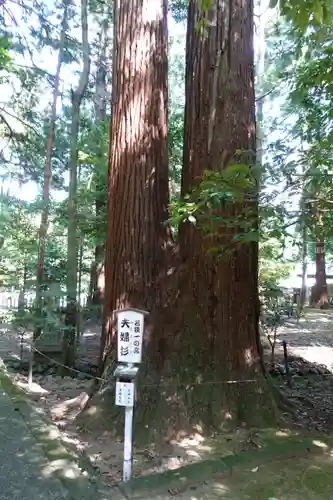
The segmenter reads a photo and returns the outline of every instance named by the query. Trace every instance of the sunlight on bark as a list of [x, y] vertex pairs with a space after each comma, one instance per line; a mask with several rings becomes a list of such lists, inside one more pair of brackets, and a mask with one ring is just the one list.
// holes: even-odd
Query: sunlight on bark
[[251, 366], [254, 362], [253, 354], [251, 348], [250, 350], [249, 348], [244, 350], [244, 359], [247, 366]]
[[161, 6], [161, 1], [160, 3], [155, 0], [146, 0], [144, 3], [142, 13], [142, 18], [143, 22], [152, 23], [150, 22], [161, 20], [163, 16]]

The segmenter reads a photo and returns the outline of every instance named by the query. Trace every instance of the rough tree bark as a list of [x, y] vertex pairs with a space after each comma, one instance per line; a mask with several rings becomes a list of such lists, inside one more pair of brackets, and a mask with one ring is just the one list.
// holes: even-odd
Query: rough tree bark
[[80, 76], [77, 89], [71, 91], [71, 101], [72, 105], [70, 137], [70, 152], [69, 167], [70, 177], [69, 186], [68, 209], [67, 274], [67, 296], [66, 317], [65, 321], [66, 325], [63, 342], [63, 353], [64, 365], [69, 366], [73, 366], [75, 361], [75, 354], [77, 318], [77, 275], [78, 261], [77, 224], [77, 204], [76, 200], [77, 190], [77, 165], [78, 141], [80, 114], [80, 106], [85, 93], [89, 78], [90, 62], [88, 35], [88, 4], [87, 0], [81, 0], [81, 23], [82, 39], [83, 67]]
[[[218, 422], [223, 410], [225, 417], [235, 421], [251, 421], [261, 417], [265, 397], [267, 410], [272, 409], [270, 395], [263, 389], [265, 385], [260, 353], [258, 279], [258, 245], [255, 241], [239, 245], [231, 242], [234, 233], [242, 230], [226, 226], [220, 226], [217, 236], [207, 238], [198, 221], [199, 228], [187, 223], [180, 230], [180, 252], [190, 271], [187, 275], [186, 286], [196, 310], [197, 324], [192, 320], [190, 331], [182, 336], [183, 350], [188, 342], [192, 344], [197, 356], [193, 364], [193, 375], [200, 370], [204, 381], [215, 380], [217, 384], [204, 391], [209, 392], [205, 416], [213, 422]], [[218, 171], [238, 162], [249, 166], [249, 171], [255, 164], [256, 135], [255, 118], [253, 26], [253, 0], [212, 0], [209, 12], [204, 12], [198, 0], [190, 0], [188, 14], [184, 156], [182, 183], [182, 195], [186, 194], [198, 184], [205, 170]], [[258, 198], [253, 192], [250, 200], [227, 205], [219, 214], [223, 218], [242, 216], [247, 209], [251, 209], [254, 230], [258, 223]], [[207, 255], [208, 248], [221, 248], [220, 256]], [[204, 22], [204, 31], [197, 29]]]
[[50, 120], [50, 127], [47, 142], [47, 148], [46, 161], [44, 170], [43, 189], [43, 208], [39, 230], [38, 241], [38, 258], [36, 272], [36, 325], [34, 329], [34, 339], [38, 338], [42, 332], [42, 323], [41, 323], [43, 304], [43, 295], [42, 291], [44, 278], [44, 269], [45, 253], [47, 237], [50, 199], [50, 191], [52, 172], [52, 160], [53, 144], [56, 120], [57, 102], [59, 91], [61, 66], [64, 58], [65, 38], [67, 28], [67, 24], [69, 0], [64, 0], [64, 9], [61, 27], [58, 56], [54, 84]]
[[112, 100], [112, 120], [110, 126], [110, 138], [108, 186], [108, 224], [106, 248], [105, 276], [104, 323], [101, 351], [112, 341], [112, 311], [128, 306], [151, 310], [157, 298], [155, 280], [160, 271], [168, 235], [165, 223], [168, 216], [168, 163], [167, 130], [167, 10], [166, 0], [115, 0], [115, 21]]

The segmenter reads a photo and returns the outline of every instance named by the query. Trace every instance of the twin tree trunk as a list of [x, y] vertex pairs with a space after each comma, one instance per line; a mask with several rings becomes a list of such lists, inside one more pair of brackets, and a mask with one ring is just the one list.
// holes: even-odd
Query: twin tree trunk
[[[166, 226], [168, 201], [167, 154], [167, 9], [163, 0], [115, 0], [115, 33], [109, 185], [108, 232], [106, 252], [105, 325], [103, 335], [103, 347], [114, 342], [113, 310], [128, 306], [151, 310], [146, 343], [142, 382], [138, 387], [139, 401], [137, 415], [141, 431], [145, 427], [183, 427], [188, 423], [220, 424], [226, 418], [233, 422], [258, 420], [267, 405], [259, 353], [258, 244], [250, 243], [234, 248], [222, 258], [207, 255], [208, 248], [228, 241], [232, 237], [221, 230], [217, 239], [206, 239], [200, 229], [188, 224], [180, 227], [180, 259], [167, 269], [166, 249], [170, 240]], [[253, 72], [253, 1], [233, 0], [222, 2], [213, 0], [208, 14], [199, 9], [199, 0], [189, 0], [186, 66], [186, 96], [184, 161], [181, 194], [186, 195], [200, 180], [205, 169], [218, 171], [237, 161], [233, 157], [241, 151], [242, 160], [251, 167], [255, 162], [255, 106]], [[243, 214], [246, 204], [234, 204], [224, 216]], [[257, 202], [252, 201], [251, 210], [257, 223]], [[106, 358], [106, 373], [110, 373], [111, 356]], [[206, 20], [204, 34], [200, 29], [202, 19]]]

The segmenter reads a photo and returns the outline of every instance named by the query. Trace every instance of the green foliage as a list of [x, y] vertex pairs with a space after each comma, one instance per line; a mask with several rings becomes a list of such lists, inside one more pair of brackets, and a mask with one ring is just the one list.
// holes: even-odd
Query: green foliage
[[183, 125], [184, 127], [183, 113], [177, 110], [172, 112], [169, 121], [168, 135], [169, 153], [170, 190], [172, 199], [179, 196], [181, 181], [181, 176], [183, 152]]
[[[279, 0], [279, 4], [281, 12], [286, 18], [294, 23], [297, 28], [303, 31], [310, 27], [317, 28], [322, 26], [323, 24], [328, 25], [332, 23], [332, 7], [331, 3], [325, 0], [300, 0], [296, 1], [292, 0]], [[277, 1], [271, 1], [271, 6], [277, 5]]]
[[183, 199], [176, 200], [171, 204], [172, 224], [177, 227], [185, 221], [195, 225], [203, 231], [207, 237], [216, 238], [228, 235], [227, 239], [217, 248], [211, 248], [211, 252], [225, 252], [229, 246], [255, 242], [278, 238], [282, 240], [288, 236], [287, 229], [289, 224], [285, 222], [286, 213], [282, 206], [274, 204], [274, 198], [258, 191], [258, 177], [262, 177], [261, 168], [257, 167], [250, 167], [245, 164], [233, 164], [218, 172], [205, 171], [201, 182]]
[[[327, 0], [270, 0], [269, 5], [270, 8], [275, 8], [278, 4], [280, 12], [285, 19], [292, 22], [297, 31], [305, 32], [308, 28], [317, 29], [324, 25], [330, 25], [332, 22], [332, 4]], [[203, 13], [207, 14], [213, 5], [214, 0], [200, 0], [198, 4]], [[177, 12], [182, 11], [184, 2], [179, 0], [173, 0], [173, 9]]]
[[275, 359], [275, 350], [278, 328], [283, 325], [288, 318], [294, 314], [295, 307], [293, 303], [293, 298], [289, 291], [277, 286], [276, 283], [266, 282], [261, 288], [261, 313], [260, 324], [271, 346], [271, 363], [274, 367]]
[[283, 255], [283, 250], [279, 241], [271, 239], [260, 244], [259, 273], [259, 289], [261, 305], [261, 316], [260, 320], [261, 326], [270, 343], [272, 351], [272, 362], [274, 365], [274, 352], [276, 341], [277, 328], [282, 325], [288, 317], [294, 314], [295, 307], [293, 303], [293, 298], [290, 291], [285, 289], [280, 286], [281, 281], [289, 276], [292, 269], [292, 262], [287, 262]]
[[170, 0], [169, 3], [169, 8], [172, 15], [174, 19], [178, 22], [185, 21], [187, 16], [187, 9], [188, 1], [186, 0]]
[[292, 261], [287, 261], [284, 255], [284, 248], [279, 239], [268, 239], [260, 243], [259, 250], [260, 254], [259, 277], [259, 282], [264, 286], [268, 283], [277, 287], [281, 281], [289, 276], [292, 269]]
[[9, 36], [0, 33], [0, 71], [9, 70], [12, 60], [10, 53], [11, 44]]
[[[193, 223], [195, 223], [209, 211], [220, 209], [226, 209], [229, 204], [244, 202], [245, 195], [247, 198], [247, 202], [255, 202], [256, 194], [254, 190], [255, 184], [254, 170], [243, 164], [231, 165], [227, 168], [217, 172], [206, 170], [201, 181], [185, 199], [177, 201], [172, 205], [172, 220], [176, 225], [187, 220]], [[230, 220], [219, 218], [220, 222], [225, 224], [229, 224]]]
[[169, 114], [168, 135], [169, 157], [170, 193], [172, 200], [179, 197], [181, 181], [181, 175], [183, 159], [184, 118], [185, 87], [184, 83], [185, 77], [185, 62], [184, 58], [185, 40], [185, 33], [182, 35], [177, 35], [170, 37], [169, 44], [169, 59], [170, 63], [169, 80]]
[[[13, 287], [20, 290], [24, 284], [23, 279], [33, 288], [35, 282], [38, 242], [37, 236], [38, 230], [38, 215], [40, 211], [40, 203], [25, 203], [12, 197], [7, 196], [3, 196], [2, 201], [2, 208], [0, 214], [0, 232], [4, 237], [4, 243], [1, 254], [1, 269], [0, 286], [5, 287]], [[50, 229], [51, 236], [48, 240], [46, 247], [45, 264], [45, 282], [46, 286], [53, 282], [64, 283], [66, 267], [65, 240], [65, 234], [63, 228], [54, 223]]]
[[[279, 136], [278, 140], [272, 142], [269, 146], [269, 172], [268, 181], [271, 190], [279, 191], [285, 198], [280, 208], [283, 218], [293, 230], [292, 238], [295, 244], [300, 246], [304, 228], [308, 240], [314, 241], [318, 238], [327, 242], [332, 241], [332, 183], [333, 165], [331, 157], [332, 144], [331, 123], [333, 115], [332, 100], [332, 51], [333, 31], [331, 26], [323, 22], [315, 29], [312, 20], [307, 30], [302, 30], [290, 15], [287, 22], [285, 18], [278, 23], [270, 34], [270, 41], [268, 45], [268, 62], [266, 74], [269, 80], [268, 86], [279, 90], [279, 98], [280, 118], [274, 120], [267, 132]], [[272, 99], [276, 98], [276, 93], [272, 92]], [[295, 200], [291, 209], [291, 199]]]

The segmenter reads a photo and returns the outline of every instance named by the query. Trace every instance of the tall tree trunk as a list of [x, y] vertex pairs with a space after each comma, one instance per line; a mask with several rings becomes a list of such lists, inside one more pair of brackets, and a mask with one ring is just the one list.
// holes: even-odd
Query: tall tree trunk
[[77, 321], [77, 273], [78, 265], [77, 224], [77, 167], [78, 141], [80, 114], [80, 108], [88, 83], [90, 67], [90, 61], [88, 35], [88, 11], [87, 0], [81, 0], [81, 21], [82, 39], [83, 65], [77, 89], [71, 91], [71, 101], [72, 105], [71, 126], [70, 134], [71, 142], [69, 166], [70, 176], [68, 206], [68, 238], [67, 269], [67, 300], [66, 315], [63, 347], [64, 365], [69, 366], [73, 366], [75, 361], [75, 344]]
[[[109, 41], [108, 35], [109, 23], [108, 16], [102, 23], [99, 39], [99, 55], [98, 55], [94, 103], [95, 105], [95, 123], [97, 129], [106, 120], [107, 88], [107, 53]], [[94, 261], [91, 267], [90, 294], [89, 301], [91, 306], [100, 306], [102, 302], [104, 291], [104, 266], [105, 244], [100, 242], [96, 244], [94, 252]], [[96, 215], [98, 219], [101, 214], [105, 212], [107, 205], [107, 197], [103, 186], [100, 185], [98, 173], [95, 176], [96, 196], [95, 205]], [[102, 160], [103, 153], [102, 152], [99, 159]]]
[[168, 216], [168, 163], [167, 130], [167, 9], [165, 0], [115, 0], [115, 24], [113, 71], [112, 116], [110, 136], [108, 191], [108, 224], [106, 248], [105, 278], [104, 321], [101, 349], [102, 354], [112, 338], [112, 314], [114, 310], [126, 307], [134, 307], [152, 309], [158, 294], [154, 283], [163, 263], [165, 245], [168, 237], [165, 222]]
[[[197, 227], [187, 223], [181, 227], [180, 252], [190, 271], [186, 285], [192, 294], [198, 320], [196, 328], [193, 322], [187, 340], [197, 352], [192, 370], [194, 374], [198, 366], [207, 367], [204, 371], [204, 378], [216, 381], [216, 385], [212, 385], [205, 416], [213, 422], [221, 416], [221, 409], [225, 408], [225, 414], [235, 422], [241, 420], [248, 421], [260, 417], [265, 392], [260, 385], [264, 382], [260, 357], [258, 275], [258, 242], [238, 243], [232, 239], [242, 229], [220, 224], [215, 236], [208, 238], [204, 228], [200, 228], [200, 218]], [[253, 29], [253, 0], [228, 0], [224, 2], [213, 0], [208, 12], [204, 12], [198, 0], [190, 0], [188, 14], [184, 156], [182, 183], [182, 196], [186, 195], [197, 185], [206, 170], [218, 172], [236, 163], [248, 165], [249, 173], [255, 162], [256, 137], [255, 116]], [[210, 214], [208, 219], [217, 214], [221, 219], [244, 220], [246, 211], [250, 209], [253, 222], [252, 229], [258, 234], [258, 192], [248, 193], [250, 201], [227, 202], [224, 208]], [[216, 256], [206, 253], [211, 248], [220, 248], [220, 254]], [[197, 29], [203, 21], [206, 27], [203, 31]], [[183, 350], [187, 343], [183, 338]], [[207, 224], [207, 218], [202, 222]]]
[[64, 59], [65, 37], [67, 29], [68, 8], [69, 0], [64, 0], [64, 10], [62, 20], [57, 63], [51, 108], [49, 136], [48, 134], [46, 161], [44, 170], [43, 189], [43, 208], [40, 225], [38, 239], [39, 237], [38, 256], [36, 275], [36, 325], [34, 329], [34, 339], [38, 338], [42, 332], [42, 323], [41, 323], [43, 304], [43, 295], [42, 290], [44, 278], [44, 266], [49, 214], [50, 195], [50, 191], [52, 172], [52, 157], [54, 136], [55, 130], [57, 106], [57, 102], [59, 91], [61, 67]]

